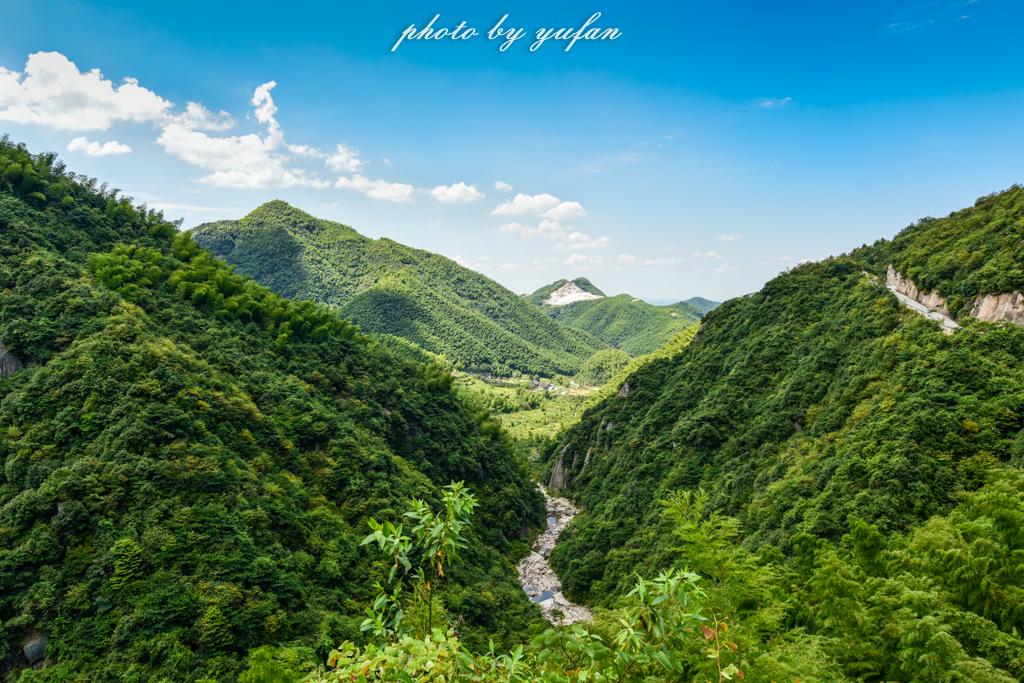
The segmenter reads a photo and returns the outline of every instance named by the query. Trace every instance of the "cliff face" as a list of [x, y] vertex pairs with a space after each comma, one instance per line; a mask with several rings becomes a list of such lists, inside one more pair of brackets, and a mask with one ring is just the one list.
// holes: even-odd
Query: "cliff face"
[[[1006, 293], [991, 293], [977, 297], [968, 314], [971, 317], [988, 322], [1006, 322], [1024, 327], [1024, 293], [1015, 291]], [[935, 290], [925, 293], [920, 291], [914, 282], [889, 265], [887, 271], [886, 282], [887, 286], [931, 309], [950, 316], [946, 301]]]
[[1009, 293], [989, 294], [977, 298], [970, 312], [971, 316], [981, 320], [992, 322], [1008, 322], [1020, 326], [1024, 326], [1024, 294], [1018, 291]]
[[940, 312], [946, 316], [950, 315], [946, 301], [934, 290], [927, 293], [920, 292], [915, 283], [901, 274], [890, 265], [887, 269], [886, 280], [886, 285], [892, 289], [916, 301], [929, 308]]
[[17, 357], [9, 353], [4, 345], [0, 344], [0, 376], [5, 376], [22, 369], [23, 365]]

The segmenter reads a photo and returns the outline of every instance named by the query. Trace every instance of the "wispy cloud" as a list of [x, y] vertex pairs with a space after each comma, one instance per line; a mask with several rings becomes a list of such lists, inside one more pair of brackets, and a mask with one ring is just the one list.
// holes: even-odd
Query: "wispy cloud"
[[789, 106], [792, 102], [792, 97], [788, 96], [778, 98], [766, 97], [760, 99], [757, 104], [758, 108], [767, 110], [780, 109]]
[[909, 4], [896, 13], [887, 18], [883, 24], [883, 30], [892, 35], [911, 37], [927, 34], [937, 30], [953, 28], [971, 20], [973, 9], [981, 0], [924, 0]]
[[652, 158], [651, 154], [643, 151], [628, 150], [605, 154], [589, 160], [580, 162], [568, 170], [568, 176], [598, 174], [624, 167], [642, 163]]

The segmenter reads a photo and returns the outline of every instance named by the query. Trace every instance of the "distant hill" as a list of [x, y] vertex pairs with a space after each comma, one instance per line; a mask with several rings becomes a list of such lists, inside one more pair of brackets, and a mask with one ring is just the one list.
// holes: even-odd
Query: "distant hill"
[[686, 306], [690, 308], [699, 311], [701, 315], [705, 315], [719, 306], [720, 302], [713, 301], [700, 297], [692, 297], [673, 305], [679, 307]]
[[537, 290], [526, 298], [559, 322], [592, 335], [613, 348], [620, 349], [633, 357], [648, 354], [662, 347], [703, 316], [705, 307], [712, 308], [718, 304], [699, 297], [667, 306], [658, 306], [626, 294], [608, 297], [589, 280], [581, 277], [571, 280], [561, 279]]
[[209, 223], [193, 229], [192, 236], [201, 245], [235, 266], [238, 272], [256, 279], [281, 295], [336, 305], [365, 331], [393, 335], [409, 340], [469, 371], [508, 374], [515, 371], [545, 375], [574, 374], [585, 359], [606, 345], [588, 334], [562, 326], [501, 285], [442, 256], [403, 245], [388, 239], [371, 239], [342, 224], [320, 220], [279, 200], [264, 204], [240, 220]]
[[561, 279], [543, 287], [525, 297], [529, 302], [538, 305], [547, 305], [558, 306], [585, 300], [591, 300], [607, 296], [585, 277], [579, 277], [572, 280]]

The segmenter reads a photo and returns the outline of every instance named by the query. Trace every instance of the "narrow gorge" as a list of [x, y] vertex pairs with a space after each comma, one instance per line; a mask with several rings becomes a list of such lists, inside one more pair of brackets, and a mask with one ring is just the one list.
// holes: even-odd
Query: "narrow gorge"
[[560, 580], [548, 562], [548, 558], [556, 543], [561, 532], [566, 528], [578, 511], [568, 499], [550, 495], [542, 485], [540, 490], [544, 496], [547, 515], [547, 525], [536, 541], [530, 554], [521, 561], [517, 567], [519, 578], [524, 590], [533, 602], [539, 604], [546, 619], [553, 624], [561, 623], [569, 624], [592, 619], [592, 614], [588, 608], [571, 602], [562, 594]]

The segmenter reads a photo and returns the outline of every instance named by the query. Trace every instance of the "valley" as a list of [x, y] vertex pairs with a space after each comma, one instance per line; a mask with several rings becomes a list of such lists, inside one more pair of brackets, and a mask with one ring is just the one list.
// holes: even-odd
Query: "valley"
[[1002, 683], [1024, 678], [1024, 580], [1019, 563], [1024, 544], [1024, 326], [1016, 322], [1024, 275], [1024, 189], [1014, 186], [943, 218], [921, 220], [887, 240], [782, 272], [757, 292], [718, 304], [697, 298], [659, 307], [626, 294], [608, 296], [587, 278], [558, 280], [524, 297], [439, 255], [368, 237], [273, 200], [237, 221], [217, 221], [187, 232], [94, 181], [70, 174], [56, 160], [0, 140], [0, 425], [0, 623], [6, 649], [0, 674], [19, 683], [83, 680], [288, 681], [424, 680], [509, 682], [533, 680], [978, 681]]

